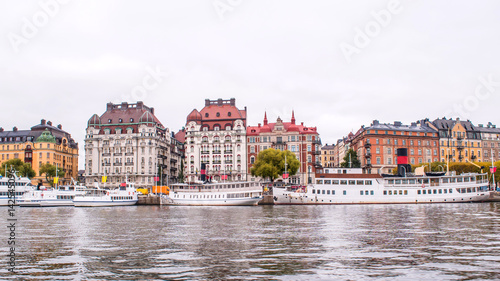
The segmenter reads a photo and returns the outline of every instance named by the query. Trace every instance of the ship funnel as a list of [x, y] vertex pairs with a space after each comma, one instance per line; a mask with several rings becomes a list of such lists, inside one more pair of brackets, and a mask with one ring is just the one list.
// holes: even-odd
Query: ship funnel
[[398, 173], [397, 171], [398, 176], [403, 177], [407, 175], [407, 173], [411, 173], [411, 165], [408, 164], [408, 157], [407, 152], [408, 154], [407, 148], [398, 148], [396, 154], [397, 152]]
[[200, 171], [201, 177], [201, 181], [204, 182], [206, 181], [206, 165], [205, 163], [201, 163], [201, 167]]

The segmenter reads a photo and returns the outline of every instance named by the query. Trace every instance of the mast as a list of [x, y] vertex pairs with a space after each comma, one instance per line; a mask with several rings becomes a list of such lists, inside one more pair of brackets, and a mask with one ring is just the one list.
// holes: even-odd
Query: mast
[[494, 166], [493, 154], [493, 150], [491, 147], [491, 158], [492, 164], [491, 168], [492, 167], [491, 171], [490, 171], [492, 175], [493, 185], [493, 190], [497, 190], [496, 189], [495, 174], [496, 170]]

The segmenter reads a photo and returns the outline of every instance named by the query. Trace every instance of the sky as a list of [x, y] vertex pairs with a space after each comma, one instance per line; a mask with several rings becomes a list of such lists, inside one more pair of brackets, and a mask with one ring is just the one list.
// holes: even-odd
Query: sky
[[95, 113], [103, 115], [107, 103], [136, 102], [141, 99], [146, 105], [155, 108], [155, 114], [166, 127], [175, 132], [185, 125], [187, 115], [195, 108], [202, 110], [205, 99], [236, 98], [237, 107], [248, 110], [247, 125], [258, 125], [266, 111], [270, 123], [279, 117], [288, 122], [294, 109], [297, 121], [318, 128], [323, 144], [332, 143], [376, 119], [384, 123], [401, 121], [406, 124], [425, 118], [434, 119], [443, 117], [469, 119], [475, 124], [499, 123], [500, 85], [500, 1], [428, 1], [366, 0], [352, 1], [318, 0], [312, 1], [274, 0], [102, 1], [55, 0], [19, 1], [0, 0], [0, 97], [2, 105], [0, 127], [10, 131], [15, 125], [20, 129], [28, 129], [44, 119], [63, 126], [80, 145], [80, 170], [84, 162], [84, 135], [88, 119]]

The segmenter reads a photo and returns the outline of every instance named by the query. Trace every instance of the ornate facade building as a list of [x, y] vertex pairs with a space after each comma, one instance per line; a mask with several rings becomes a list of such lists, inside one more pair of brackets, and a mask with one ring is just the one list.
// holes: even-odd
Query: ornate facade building
[[334, 144], [332, 145], [325, 144], [322, 148], [321, 146], [321, 164], [323, 168], [326, 168], [337, 167], [339, 166], [335, 166], [335, 146]]
[[[316, 127], [307, 127], [302, 123], [297, 126], [293, 110], [290, 122], [285, 122], [278, 116], [276, 123], [268, 123], [267, 116], [265, 112], [263, 123], [256, 126], [251, 126], [247, 127], [247, 148], [248, 156], [247, 160], [249, 172], [256, 159], [259, 152], [268, 148], [274, 148], [280, 150], [289, 150], [295, 154], [300, 163], [300, 168], [295, 176], [290, 177], [290, 182], [294, 184], [305, 184], [313, 182], [316, 169], [321, 167], [320, 157], [321, 151], [321, 141], [318, 133]], [[252, 181], [256, 179], [249, 174]]]
[[465, 121], [462, 121], [457, 118], [456, 120], [443, 118], [441, 119], [437, 119], [431, 122], [427, 121], [428, 124], [439, 132], [440, 151], [441, 150], [440, 156], [441, 162], [469, 162], [467, 161], [476, 162], [481, 162], [483, 158], [481, 138], [481, 134], [469, 120]]
[[206, 164], [206, 176], [214, 180], [220, 181], [227, 176], [226, 180], [233, 181], [246, 180], [247, 169], [245, 160], [247, 155], [245, 147], [246, 139], [246, 124], [247, 112], [246, 107], [243, 109], [237, 109], [235, 102], [235, 98], [227, 100], [220, 99], [214, 100], [205, 99], [205, 108], [199, 111], [195, 109], [188, 115], [185, 130], [185, 164], [184, 173], [187, 181], [192, 182], [199, 180], [201, 175], [201, 164]]
[[69, 184], [72, 178], [78, 180], [78, 143], [76, 143], [69, 133], [63, 130], [61, 125], [53, 126], [51, 121], [46, 122], [43, 118], [40, 123], [29, 130], [19, 130], [15, 126], [12, 131], [5, 131], [0, 127], [0, 153], [1, 155], [0, 164], [12, 159], [19, 159], [31, 165], [36, 174], [35, 178], [32, 179], [32, 183], [37, 184], [40, 180], [44, 185], [48, 185], [45, 179], [45, 176], [40, 174], [39, 170], [42, 164], [48, 163], [63, 169], [65, 175], [59, 179], [59, 184]]
[[413, 123], [410, 125], [404, 125], [400, 122], [394, 122], [394, 124], [382, 124], [376, 120], [368, 127], [361, 127], [353, 136], [351, 142], [351, 146], [357, 153], [364, 173], [391, 173], [393, 169], [397, 167], [397, 163], [396, 148], [408, 148], [408, 158], [409, 164], [419, 164], [439, 161], [440, 157], [439, 152], [439, 139], [437, 130], [429, 126], [424, 120]]
[[481, 146], [483, 150], [483, 161], [486, 162], [493, 160], [495, 162], [500, 160], [500, 129], [490, 122], [484, 127], [483, 124], [479, 124], [475, 129], [481, 133], [482, 142]]
[[114, 186], [125, 181], [126, 177], [138, 187], [150, 187], [156, 184], [155, 177], [160, 178], [160, 182], [166, 184], [170, 181], [176, 181], [177, 179], [181, 155], [178, 151], [176, 143], [172, 143], [172, 135], [168, 128], [164, 127], [154, 114], [154, 108], [147, 107], [140, 101], [135, 104], [129, 104], [125, 102], [118, 104], [108, 103], [106, 110], [101, 116], [95, 114], [88, 120], [85, 139], [85, 177], [87, 185], [97, 182], [101, 182], [103, 176], [107, 176], [107, 184]]

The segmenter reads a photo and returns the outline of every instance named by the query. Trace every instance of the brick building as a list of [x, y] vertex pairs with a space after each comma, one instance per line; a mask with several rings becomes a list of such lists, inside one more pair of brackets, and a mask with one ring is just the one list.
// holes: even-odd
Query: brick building
[[[312, 183], [316, 169], [321, 167], [320, 156], [321, 141], [318, 133], [316, 127], [310, 127], [304, 126], [303, 122], [297, 126], [293, 110], [290, 122], [285, 122], [278, 116], [276, 123], [268, 123], [267, 116], [265, 112], [263, 123], [256, 126], [248, 126], [246, 131], [247, 139], [247, 149], [248, 155], [247, 162], [249, 171], [256, 159], [259, 152], [268, 148], [274, 148], [280, 150], [289, 150], [295, 154], [300, 162], [300, 167], [296, 175], [290, 178], [290, 182], [294, 184], [301, 184]], [[251, 180], [257, 180], [252, 177]]]
[[481, 146], [483, 150], [483, 161], [491, 161], [491, 158], [495, 162], [500, 160], [500, 129], [490, 122], [485, 126], [482, 125], [484, 124], [480, 124], [474, 128], [481, 133], [481, 137], [482, 141]]
[[368, 127], [361, 127], [352, 138], [351, 143], [351, 147], [357, 152], [364, 173], [382, 173], [390, 173], [397, 165], [396, 148], [408, 148], [408, 160], [410, 164], [419, 164], [439, 161], [440, 157], [439, 152], [439, 139], [437, 130], [429, 126], [424, 120], [413, 123], [410, 125], [404, 125], [400, 122], [394, 122], [394, 124], [382, 124], [376, 120]]

